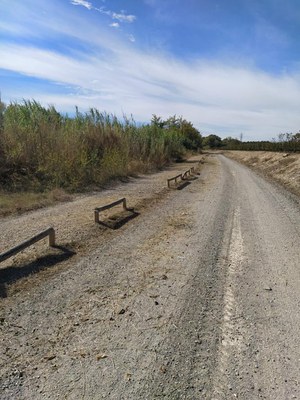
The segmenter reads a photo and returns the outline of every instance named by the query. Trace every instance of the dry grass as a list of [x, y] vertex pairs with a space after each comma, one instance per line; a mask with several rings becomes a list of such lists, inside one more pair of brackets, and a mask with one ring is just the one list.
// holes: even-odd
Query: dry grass
[[182, 159], [192, 150], [198, 150], [201, 146], [201, 136], [192, 124], [180, 118], [173, 117], [165, 121], [157, 117], [149, 124], [143, 126], [135, 124], [134, 120], [125, 118], [121, 121], [112, 115], [93, 109], [81, 114], [76, 107], [75, 117], [59, 114], [53, 106], [46, 108], [34, 100], [20, 103], [12, 103], [5, 107], [0, 99], [0, 216], [22, 212], [46, 206], [69, 199], [65, 191], [70, 193], [97, 190], [110, 181], [117, 180], [163, 168], [174, 160]]
[[54, 189], [44, 193], [26, 192], [10, 193], [4, 192], [0, 192], [0, 216], [2, 217], [8, 215], [20, 213], [20, 214], [27, 211], [33, 210], [47, 206], [53, 205], [59, 202], [71, 201], [72, 196], [68, 194], [62, 189]]
[[188, 122], [174, 117], [166, 121], [160, 121], [138, 127], [133, 120], [119, 121], [115, 116], [92, 109], [84, 114], [76, 110], [76, 115], [72, 118], [58, 113], [54, 107], [45, 108], [36, 101], [25, 101], [21, 104], [13, 103], [2, 110], [2, 123], [0, 127], [0, 190], [16, 192], [23, 191], [42, 192], [58, 187], [71, 191], [83, 190], [93, 185], [101, 185], [112, 179], [123, 177], [132, 174], [149, 171], [154, 168], [161, 168], [172, 160], [184, 157], [187, 150], [198, 150], [201, 146], [201, 137], [196, 129]]

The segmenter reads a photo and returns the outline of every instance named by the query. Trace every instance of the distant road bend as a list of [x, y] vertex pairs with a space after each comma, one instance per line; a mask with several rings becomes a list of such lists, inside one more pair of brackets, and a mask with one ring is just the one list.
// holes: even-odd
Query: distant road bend
[[[1, 366], [0, 399], [150, 399], [205, 399], [224, 400], [236, 398], [246, 400], [258, 399], [287, 400], [300, 398], [300, 202], [286, 191], [260, 177], [245, 167], [219, 154], [207, 158], [200, 176], [182, 190], [169, 191], [144, 212], [114, 233], [99, 246], [95, 246], [68, 266], [30, 287], [1, 299]], [[128, 190], [146, 190], [151, 177], [129, 184]], [[124, 185], [115, 191], [116, 195], [127, 189]], [[169, 173], [163, 171], [161, 178], [163, 183]]]

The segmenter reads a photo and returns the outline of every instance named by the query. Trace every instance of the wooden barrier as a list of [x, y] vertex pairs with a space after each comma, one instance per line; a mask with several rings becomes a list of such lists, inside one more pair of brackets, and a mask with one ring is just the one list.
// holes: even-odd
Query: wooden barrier
[[49, 246], [54, 248], [55, 244], [55, 233], [54, 228], [50, 227], [36, 235], [30, 239], [25, 241], [19, 245], [14, 247], [8, 251], [0, 254], [0, 262], [2, 262], [14, 255], [20, 252], [26, 248], [39, 241], [48, 236], [49, 236]]
[[182, 180], [186, 180], [188, 175], [188, 171], [187, 171], [183, 173], [182, 176]]
[[190, 175], [191, 177], [192, 169], [192, 168], [188, 170], [182, 175], [182, 179], [184, 180], [188, 178]]
[[[169, 189], [171, 187], [170, 182], [174, 180], [175, 182], [176, 185], [179, 178], [180, 180], [184, 180], [189, 179], [187, 178], [193, 174], [196, 174], [195, 169], [195, 167], [191, 167], [191, 168], [183, 173], [178, 175], [172, 178], [168, 179], [167, 180], [167, 185]], [[198, 163], [198, 167], [200, 164], [200, 160]]]
[[100, 212], [109, 209], [122, 203], [123, 205], [123, 209], [129, 211], [133, 211], [133, 208], [129, 208], [127, 207], [126, 198], [123, 198], [119, 200], [102, 207], [96, 208], [95, 207], [94, 214], [94, 219], [96, 223], [98, 223], [100, 222], [99, 217]]
[[167, 184], [169, 189], [170, 187], [170, 182], [174, 180], [176, 185], [178, 179], [182, 180], [182, 174], [180, 174], [172, 178], [167, 179]]

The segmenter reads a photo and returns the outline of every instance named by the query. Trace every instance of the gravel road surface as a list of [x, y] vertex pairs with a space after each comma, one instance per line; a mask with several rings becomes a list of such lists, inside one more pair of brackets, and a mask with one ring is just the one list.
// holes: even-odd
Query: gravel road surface
[[[18, 233], [11, 241], [16, 243], [23, 230], [57, 222], [61, 234], [76, 230], [75, 237], [62, 245], [70, 252], [63, 260], [57, 253], [44, 254], [42, 259], [32, 262], [33, 253], [3, 264], [0, 270], [0, 282], [3, 286], [0, 310], [0, 399], [114, 399], [118, 400], [187, 399], [266, 399], [279, 400], [300, 398], [300, 204], [298, 199], [284, 190], [264, 180], [245, 167], [220, 155], [207, 156], [200, 175], [194, 177], [183, 190], [165, 190], [165, 179], [176, 173], [175, 169], [152, 175], [89, 198], [84, 198], [72, 203], [72, 209], [65, 205], [0, 221], [3, 249], [14, 227]], [[139, 215], [114, 232], [97, 226], [84, 215], [87, 206], [100, 206], [99, 201], [121, 197], [128, 194], [129, 205], [136, 207]], [[39, 272], [38, 262], [53, 260]], [[36, 273], [22, 275], [15, 272], [26, 269]], [[189, 164], [175, 167], [184, 170]], [[40, 251], [38, 245], [32, 252]]]

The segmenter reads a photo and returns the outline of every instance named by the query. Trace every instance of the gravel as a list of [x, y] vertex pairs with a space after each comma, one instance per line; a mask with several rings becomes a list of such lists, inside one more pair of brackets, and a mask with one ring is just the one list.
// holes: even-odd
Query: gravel
[[[166, 179], [194, 164], [178, 165], [167, 171], [141, 178], [90, 197], [83, 197], [72, 203], [1, 221], [1, 227], [6, 236], [1, 238], [2, 246], [15, 241], [41, 227], [56, 222], [58, 242], [76, 253], [36, 273], [20, 278], [14, 283], [2, 277], [5, 292], [1, 302], [0, 326], [1, 334], [1, 399], [197, 399], [287, 399], [300, 397], [298, 378], [300, 351], [298, 343], [300, 324], [299, 302], [300, 270], [300, 207], [285, 191], [265, 181], [246, 168], [221, 156], [208, 156], [202, 167], [201, 174], [182, 190], [165, 190]], [[129, 203], [140, 215], [115, 231], [93, 225], [92, 208], [124, 196], [125, 188]], [[24, 269], [37, 254], [31, 252], [1, 268], [11, 273], [10, 268]], [[50, 256], [48, 249], [43, 257], [48, 260]]]

